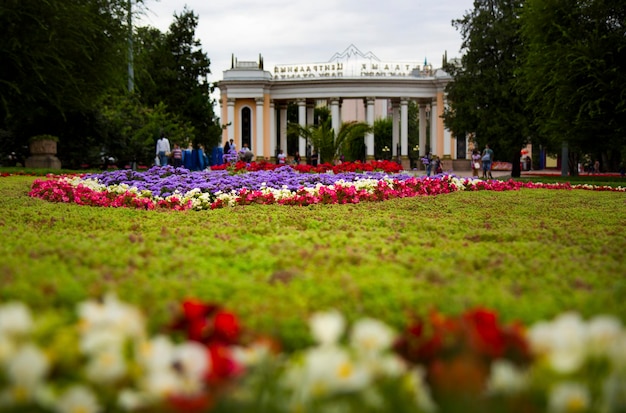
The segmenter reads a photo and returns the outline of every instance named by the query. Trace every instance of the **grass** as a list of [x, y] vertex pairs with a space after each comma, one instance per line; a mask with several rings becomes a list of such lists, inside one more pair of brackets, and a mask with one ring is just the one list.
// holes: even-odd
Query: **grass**
[[587, 316], [608, 312], [626, 320], [626, 275], [624, 253], [626, 246], [626, 197], [624, 193], [544, 190], [459, 193], [375, 203], [305, 207], [251, 206], [200, 212], [149, 211], [93, 208], [47, 202], [26, 196], [34, 177], [16, 176], [0, 179], [0, 302], [18, 298], [36, 309], [55, 307], [69, 312], [77, 301], [113, 290], [123, 299], [138, 305], [149, 314], [154, 329], [168, 321], [173, 305], [190, 296], [223, 304], [241, 317], [244, 327], [281, 338], [289, 350], [309, 342], [305, 319], [314, 311], [337, 307], [352, 319], [367, 315], [401, 328], [410, 312], [424, 313], [433, 307], [454, 315], [469, 307], [481, 305], [498, 310], [504, 320], [537, 321], [567, 310], [576, 310]]

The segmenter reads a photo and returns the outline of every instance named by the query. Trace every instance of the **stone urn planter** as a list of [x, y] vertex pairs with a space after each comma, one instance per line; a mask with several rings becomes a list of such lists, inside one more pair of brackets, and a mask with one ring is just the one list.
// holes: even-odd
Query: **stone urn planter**
[[31, 156], [26, 159], [25, 164], [27, 168], [61, 169], [61, 161], [56, 157], [57, 151], [57, 144], [58, 138], [50, 135], [39, 135], [31, 138], [29, 145]]

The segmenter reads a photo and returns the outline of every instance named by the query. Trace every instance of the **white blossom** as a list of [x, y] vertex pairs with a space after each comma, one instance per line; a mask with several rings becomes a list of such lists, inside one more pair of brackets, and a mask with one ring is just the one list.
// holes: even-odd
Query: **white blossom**
[[508, 360], [500, 359], [494, 361], [491, 366], [490, 375], [487, 382], [487, 392], [490, 394], [500, 394], [507, 395], [516, 394], [522, 391], [527, 387], [528, 381], [528, 377], [526, 373], [522, 371], [511, 362]]
[[121, 378], [126, 374], [127, 370], [126, 362], [124, 356], [120, 347], [112, 346], [105, 349], [103, 349], [91, 355], [90, 359], [86, 367], [86, 372], [87, 378], [94, 382], [101, 383], [106, 383], [113, 382]]
[[98, 402], [96, 395], [87, 387], [80, 385], [75, 385], [66, 390], [57, 401], [56, 408], [59, 413], [96, 413], [102, 410]]
[[34, 345], [29, 343], [19, 348], [8, 362], [6, 367], [9, 380], [13, 383], [21, 385], [33, 389], [43, 381], [50, 367], [49, 361], [44, 352]]
[[310, 326], [312, 334], [316, 341], [321, 345], [332, 345], [338, 342], [339, 338], [343, 334], [345, 326], [345, 320], [342, 314], [337, 311], [328, 311], [314, 314], [310, 319]]
[[359, 352], [363, 354], [376, 355], [388, 349], [392, 344], [395, 336], [392, 329], [381, 321], [369, 318], [364, 318], [359, 320], [353, 325], [351, 333], [351, 345]]
[[563, 382], [554, 386], [549, 395], [548, 406], [550, 413], [573, 413], [586, 411], [589, 408], [591, 401], [589, 390], [585, 385], [573, 382]]
[[10, 302], [0, 306], [0, 336], [15, 336], [24, 335], [30, 332], [33, 326], [33, 321], [31, 313], [28, 307], [22, 303], [18, 302]]

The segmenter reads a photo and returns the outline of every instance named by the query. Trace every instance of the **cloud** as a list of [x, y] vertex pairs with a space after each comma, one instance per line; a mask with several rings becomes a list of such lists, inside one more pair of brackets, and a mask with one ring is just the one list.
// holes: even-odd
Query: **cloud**
[[352, 43], [363, 52], [372, 52], [381, 60], [390, 62], [399, 61], [423, 62], [425, 58], [437, 68], [443, 55], [447, 50], [449, 58], [458, 56], [462, 40], [461, 36], [451, 24], [453, 19], [459, 19], [473, 7], [473, 0], [268, 0], [187, 0], [186, 4], [173, 0], [144, 0], [144, 6], [148, 9], [136, 24], [154, 26], [165, 33], [174, 19], [174, 13], [181, 14], [185, 6], [200, 17], [196, 34], [211, 62], [210, 82], [222, 80], [224, 70], [230, 69], [232, 53], [240, 61], [256, 61], [260, 53], [264, 59], [265, 69], [272, 71], [274, 64], [326, 63], [336, 52], [342, 52]]

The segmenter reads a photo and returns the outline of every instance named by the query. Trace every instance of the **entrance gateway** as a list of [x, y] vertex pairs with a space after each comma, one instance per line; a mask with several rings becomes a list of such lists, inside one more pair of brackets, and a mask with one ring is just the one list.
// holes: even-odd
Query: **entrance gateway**
[[[444, 126], [442, 116], [446, 102], [444, 88], [453, 78], [441, 69], [435, 69], [425, 60], [423, 65], [413, 62], [384, 62], [371, 53], [365, 54], [351, 44], [344, 52], [335, 54], [327, 63], [278, 64], [269, 71], [264, 69], [263, 58], [259, 55], [259, 61], [237, 61], [233, 56], [230, 69], [223, 72], [223, 79], [217, 83], [221, 94], [221, 122], [227, 126], [223, 129], [222, 142], [233, 139], [239, 149], [246, 142], [258, 158], [273, 159], [279, 149], [287, 149], [287, 105], [294, 101], [298, 107], [298, 123], [302, 125], [313, 124], [313, 111], [316, 106], [329, 106], [332, 119], [332, 127], [337, 131], [342, 121], [360, 120], [373, 125], [375, 118], [391, 117], [393, 121], [392, 155], [394, 159], [400, 158], [406, 169], [409, 164], [409, 157], [424, 156], [428, 145], [431, 153], [445, 159], [467, 159], [467, 137], [458, 142]], [[408, 101], [416, 102], [419, 109], [419, 150], [408, 147]], [[374, 159], [374, 134], [369, 134], [364, 137], [368, 159]], [[300, 138], [298, 144], [300, 154], [306, 153], [305, 140]], [[431, 133], [427, 136], [427, 122]]]

